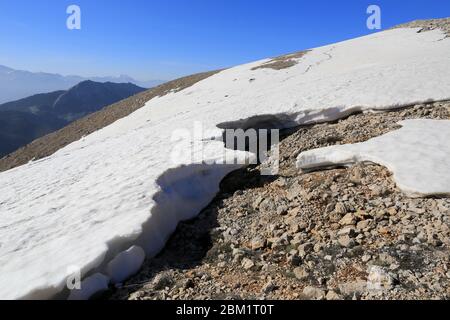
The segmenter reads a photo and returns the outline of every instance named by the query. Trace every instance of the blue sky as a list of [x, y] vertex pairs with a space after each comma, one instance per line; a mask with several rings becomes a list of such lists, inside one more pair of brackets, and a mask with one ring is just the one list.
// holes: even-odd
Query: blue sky
[[[231, 66], [255, 60], [322, 45], [371, 33], [366, 27], [366, 9], [371, 4], [380, 5], [382, 12], [382, 27], [387, 28], [396, 24], [420, 18], [434, 18], [450, 16], [450, 0], [348, 0], [342, 1], [320, 0], [309, 1], [303, 0], [71, 0], [0, 0], [0, 63], [14, 68], [86, 76], [127, 74], [141, 80], [158, 79], [169, 79], [197, 72]], [[82, 15], [82, 30], [68, 30], [66, 26], [66, 7], [72, 4], [80, 5]]]

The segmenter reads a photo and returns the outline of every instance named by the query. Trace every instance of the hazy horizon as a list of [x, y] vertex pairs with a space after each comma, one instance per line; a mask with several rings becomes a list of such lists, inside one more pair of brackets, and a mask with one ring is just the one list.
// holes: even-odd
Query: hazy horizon
[[[387, 1], [351, 0], [340, 3], [324, 0], [312, 2], [296, 0], [218, 0], [206, 2], [199, 0], [184, 1], [180, 0], [163, 1], [159, 0], [150, 1], [136, 0], [126, 6], [119, 0], [103, 0], [93, 1], [81, 0], [59, 1], [45, 0], [37, 2], [18, 0], [0, 2], [0, 37], [2, 41], [0, 48], [0, 64], [19, 70], [91, 77], [127, 75], [139, 81], [158, 80], [168, 80], [193, 73], [228, 67], [269, 57], [319, 46], [372, 33], [380, 30], [370, 30], [366, 28], [367, 7], [372, 4], [379, 5], [382, 15], [382, 30], [397, 24], [417, 19], [445, 17], [450, 11], [450, 2], [421, 0], [407, 1]], [[68, 5], [77, 4], [81, 10], [81, 30], [69, 30], [66, 25]]]
[[128, 74], [89, 74], [85, 75], [65, 73], [55, 72], [48, 72], [45, 70], [35, 69], [37, 70], [26, 70], [22, 68], [4, 64], [0, 60], [0, 68], [1, 66], [13, 69], [17, 71], [22, 71], [35, 73], [50, 74], [59, 75], [65, 77], [69, 77], [92, 78], [114, 78], [129, 77], [140, 82], [145, 82], [157, 80], [165, 81], [169, 81], [172, 79], [145, 79], [147, 78], [142, 79], [140, 78], [134, 77]]

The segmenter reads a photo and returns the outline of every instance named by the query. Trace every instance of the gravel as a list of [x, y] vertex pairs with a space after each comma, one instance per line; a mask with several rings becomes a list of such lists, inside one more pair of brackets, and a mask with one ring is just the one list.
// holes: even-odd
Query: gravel
[[[450, 198], [407, 198], [396, 186], [389, 171], [384, 167], [369, 163], [359, 163], [349, 167], [304, 173], [295, 168], [296, 156], [302, 151], [328, 145], [361, 142], [398, 128], [397, 121], [414, 118], [450, 119], [450, 102], [435, 102], [384, 113], [357, 114], [335, 122], [302, 127], [286, 132], [280, 144], [280, 172], [278, 176], [260, 176], [260, 169], [264, 164], [249, 167], [232, 173], [223, 180], [219, 194], [197, 218], [180, 224], [164, 250], [156, 258], [148, 260], [141, 271], [121, 288], [113, 288], [106, 298], [117, 299], [387, 299], [448, 299], [450, 292], [450, 243], [449, 230]], [[149, 285], [162, 273], [172, 278], [165, 287]]]

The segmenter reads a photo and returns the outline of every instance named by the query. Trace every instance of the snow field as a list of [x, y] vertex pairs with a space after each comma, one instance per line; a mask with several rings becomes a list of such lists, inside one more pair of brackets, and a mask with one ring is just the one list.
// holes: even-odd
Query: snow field
[[[224, 150], [223, 142], [211, 140], [221, 135], [223, 128], [236, 128], [257, 124], [262, 120], [267, 125], [280, 128], [338, 119], [356, 111], [374, 109], [385, 110], [427, 101], [450, 100], [450, 66], [448, 58], [450, 40], [440, 31], [417, 33], [415, 29], [397, 29], [314, 49], [301, 58], [296, 66], [283, 70], [251, 69], [269, 60], [264, 60], [225, 70], [184, 90], [148, 101], [145, 106], [132, 114], [60, 150], [51, 156], [0, 174], [0, 299], [45, 299], [57, 297], [86, 298], [110, 284], [121, 282], [139, 268], [145, 254], [151, 258], [160, 251], [179, 221], [192, 218], [211, 201], [219, 189], [219, 183], [228, 173], [243, 166], [246, 158], [253, 156], [243, 151]], [[208, 152], [194, 155], [193, 159], [175, 164], [170, 161], [173, 147], [172, 134], [177, 127], [191, 129], [194, 121], [201, 121], [207, 133], [201, 140]], [[79, 266], [83, 278], [82, 289], [69, 293], [66, 287], [69, 266]], [[235, 165], [223, 163], [224, 153], [236, 161]], [[210, 165], [202, 164], [200, 160], [217, 163]], [[192, 152], [189, 145], [184, 147], [187, 153]]]
[[303, 152], [297, 157], [297, 167], [301, 169], [310, 169], [338, 165], [346, 165], [358, 162], [372, 162], [386, 166], [394, 175], [397, 186], [406, 194], [411, 197], [421, 197], [434, 195], [443, 196], [450, 196], [450, 144], [448, 140], [450, 136], [450, 120], [407, 120], [399, 123], [402, 128], [362, 143], [332, 146]]

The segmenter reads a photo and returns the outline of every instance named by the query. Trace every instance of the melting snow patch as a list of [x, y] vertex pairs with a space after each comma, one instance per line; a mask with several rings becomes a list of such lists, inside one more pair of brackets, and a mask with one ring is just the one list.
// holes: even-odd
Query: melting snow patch
[[86, 300], [90, 298], [97, 293], [103, 291], [107, 291], [109, 282], [110, 279], [104, 275], [99, 273], [93, 275], [86, 278], [82, 281], [79, 289], [75, 289], [71, 290], [68, 300]]
[[131, 276], [139, 270], [143, 263], [145, 259], [145, 253], [143, 249], [137, 246], [132, 246], [131, 248], [119, 254], [110, 262], [108, 264], [107, 271], [108, 269], [108, 274], [114, 283], [119, 283], [125, 280]]
[[304, 152], [299, 155], [297, 161], [297, 167], [301, 169], [309, 169], [337, 165], [344, 165], [357, 162], [367, 161], [377, 163], [385, 166], [394, 174], [394, 178], [399, 188], [406, 194], [413, 197], [436, 195], [450, 195], [450, 145], [449, 141], [450, 133], [450, 120], [407, 120], [400, 122], [403, 128], [361, 143], [326, 147]]
[[[223, 135], [218, 126], [256, 125], [262, 120], [280, 128], [337, 119], [356, 111], [374, 109], [386, 110], [431, 100], [448, 100], [450, 96], [450, 66], [448, 59], [450, 38], [440, 41], [444, 34], [437, 30], [421, 33], [414, 29], [397, 29], [310, 50], [296, 65], [282, 71], [267, 69], [252, 70], [266, 60], [224, 70], [186, 89], [152, 99], [142, 108], [124, 118], [65, 147], [49, 157], [0, 173], [0, 299], [51, 298], [66, 291], [67, 267], [74, 265], [79, 266], [82, 278], [89, 283], [100, 283], [99, 288], [104, 287], [104, 282], [85, 278], [96, 273], [107, 274], [108, 263], [120, 253], [134, 245], [141, 247], [150, 258], [162, 248], [179, 221], [192, 218], [212, 200], [219, 188], [219, 183], [228, 173], [245, 165], [242, 161], [234, 165], [221, 163], [225, 150], [231, 159], [248, 159], [248, 152], [226, 149], [223, 143], [211, 139]], [[193, 145], [201, 144], [209, 155], [195, 155], [202, 163], [187, 160], [181, 163], [173, 163], [173, 133], [178, 128], [192, 129], [194, 122], [201, 122], [207, 136], [192, 137]], [[425, 139], [422, 134], [414, 152], [423, 152], [437, 143], [436, 139]], [[131, 260], [128, 271], [116, 279], [121, 279], [138, 265], [141, 254], [125, 254]], [[425, 187], [441, 192], [447, 189], [436, 183], [449, 173], [448, 167], [444, 173]], [[178, 150], [191, 154], [191, 143], [183, 143]], [[399, 177], [399, 184], [411, 183], [407, 175]], [[418, 159], [426, 159], [414, 153], [407, 153]], [[440, 153], [449, 146], [442, 142]], [[427, 174], [419, 171], [420, 175], [431, 180]]]

